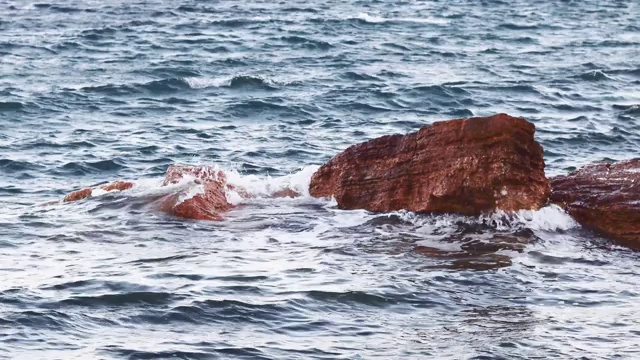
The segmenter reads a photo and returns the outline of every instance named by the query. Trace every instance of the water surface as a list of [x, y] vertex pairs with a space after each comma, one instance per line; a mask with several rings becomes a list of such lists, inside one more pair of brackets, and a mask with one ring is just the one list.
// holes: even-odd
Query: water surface
[[[423, 359], [505, 359], [544, 358], [632, 359], [640, 352], [639, 277], [638, 255], [584, 230], [557, 208], [477, 218], [338, 210], [333, 202], [305, 197], [288, 201], [260, 196], [286, 186], [304, 189], [314, 168], [351, 144], [386, 134], [412, 131], [438, 120], [505, 112], [530, 119], [544, 148], [548, 175], [561, 174], [593, 161], [629, 159], [638, 155], [640, 139], [640, 6], [636, 1], [421, 1], [250, 1], [0, 1], [0, 357], [62, 359]], [[158, 185], [167, 166], [174, 164], [217, 164], [259, 196], [235, 210], [222, 222], [185, 221], [148, 209], [149, 200], [163, 191]], [[75, 204], [40, 206], [76, 189], [119, 178], [137, 180], [137, 187], [128, 192], [112, 193]]]

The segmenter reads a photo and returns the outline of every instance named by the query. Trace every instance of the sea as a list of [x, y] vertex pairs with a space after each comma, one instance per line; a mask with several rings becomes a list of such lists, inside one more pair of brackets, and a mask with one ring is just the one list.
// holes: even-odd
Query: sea
[[[309, 178], [319, 166], [349, 146], [387, 134], [411, 132], [439, 120], [506, 113], [531, 120], [544, 151], [547, 176], [562, 175], [595, 161], [617, 161], [637, 157], [640, 149], [640, 2], [636, 0], [427, 0], [209, 1], [181, 0], [0, 0], [0, 359], [640, 359], [640, 255], [582, 227], [558, 207], [548, 206], [538, 211], [497, 212], [477, 217], [338, 209], [335, 200], [308, 197]], [[168, 191], [160, 185], [167, 167], [175, 164], [217, 166], [252, 195], [218, 221], [179, 219], [150, 207], [149, 202]], [[135, 181], [133, 190], [107, 193], [74, 203], [60, 202], [66, 193], [118, 179]], [[269, 197], [287, 187], [304, 194], [294, 199]]]

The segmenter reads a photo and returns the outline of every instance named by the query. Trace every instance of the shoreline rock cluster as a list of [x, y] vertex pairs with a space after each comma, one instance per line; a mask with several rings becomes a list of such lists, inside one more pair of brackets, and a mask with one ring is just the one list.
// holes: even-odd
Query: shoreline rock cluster
[[[559, 205], [581, 224], [632, 248], [640, 249], [640, 159], [611, 164], [599, 163], [588, 165], [571, 174], [547, 178], [544, 171], [543, 148], [534, 138], [535, 126], [527, 120], [502, 114], [492, 116], [459, 119], [437, 122], [405, 135], [388, 135], [351, 146], [331, 159], [313, 174], [308, 192], [314, 197], [334, 197], [341, 209], [363, 209], [375, 212], [385, 212], [403, 209], [418, 212], [451, 213], [478, 215], [499, 209], [505, 211], [536, 210], [549, 204]], [[188, 175], [203, 187], [201, 192], [189, 197], [179, 193], [171, 194], [161, 199], [159, 209], [180, 217], [204, 220], [222, 220], [223, 214], [234, 207], [226, 199], [226, 191], [234, 190], [243, 197], [250, 197], [245, 191], [228, 184], [224, 173], [203, 167], [169, 166], [163, 185], [175, 184]], [[98, 188], [105, 191], [130, 189], [134, 183], [118, 181]], [[68, 194], [64, 201], [74, 201], [89, 197], [94, 189], [84, 189]], [[293, 197], [299, 195], [291, 190], [274, 194], [275, 197]]]

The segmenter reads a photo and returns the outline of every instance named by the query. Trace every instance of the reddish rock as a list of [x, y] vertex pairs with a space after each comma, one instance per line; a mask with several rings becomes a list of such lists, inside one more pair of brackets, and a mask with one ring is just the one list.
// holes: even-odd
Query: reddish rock
[[223, 171], [209, 166], [192, 166], [172, 165], [168, 167], [165, 176], [163, 186], [180, 182], [184, 177], [193, 178], [196, 183], [204, 183], [214, 181], [223, 181], [226, 185], [226, 177]]
[[179, 217], [201, 220], [223, 220], [222, 214], [234, 207], [228, 202], [226, 197], [227, 181], [225, 174], [221, 171], [211, 167], [203, 166], [194, 167], [186, 166], [170, 166], [167, 171], [163, 185], [175, 184], [185, 177], [193, 177], [195, 182], [202, 187], [194, 196], [190, 195], [188, 191], [195, 191], [192, 189], [175, 194], [171, 194], [163, 199], [160, 206], [161, 210], [172, 214]]
[[121, 191], [126, 190], [132, 188], [134, 184], [131, 182], [119, 180], [106, 185], [95, 188], [88, 188], [72, 192], [66, 196], [63, 200], [65, 202], [69, 202], [81, 200], [91, 196], [92, 192], [96, 189], [100, 189], [106, 191], [112, 191], [116, 190]]
[[87, 188], [79, 190], [70, 193], [64, 197], [63, 201], [65, 202], [69, 202], [78, 201], [86, 198], [91, 196], [93, 189], [94, 188]]
[[271, 195], [274, 198], [292, 198], [299, 197], [301, 194], [292, 189], [288, 188], [286, 188], [281, 190], [277, 191]]
[[324, 165], [313, 175], [310, 185], [310, 194], [315, 197], [335, 197], [339, 207], [345, 209], [363, 209], [382, 212], [404, 209], [420, 212], [452, 212], [470, 215], [477, 215], [497, 208], [509, 211], [524, 209], [538, 209], [546, 203], [550, 192], [549, 184], [544, 173], [543, 149], [534, 139], [535, 126], [524, 119], [499, 114], [489, 117], [450, 120], [435, 123], [411, 134], [386, 136], [350, 147]]
[[112, 183], [105, 186], [99, 187], [103, 190], [108, 191], [112, 191], [116, 190], [120, 191], [127, 190], [133, 187], [134, 186], [133, 182], [119, 180], [112, 182]]
[[550, 179], [552, 188], [551, 201], [565, 208], [572, 217], [584, 226], [592, 228], [619, 241], [623, 244], [633, 248], [640, 249], [640, 159], [636, 159], [613, 164], [605, 163], [599, 163], [588, 165], [569, 175], [559, 176]]

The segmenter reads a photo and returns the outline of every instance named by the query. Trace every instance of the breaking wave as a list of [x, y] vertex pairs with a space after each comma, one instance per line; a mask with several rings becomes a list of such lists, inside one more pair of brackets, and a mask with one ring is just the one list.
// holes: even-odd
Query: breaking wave
[[[537, 210], [522, 210], [515, 212], [510, 212], [499, 210], [479, 216], [468, 216], [452, 214], [425, 214], [402, 210], [382, 214], [359, 210], [338, 210], [334, 199], [328, 199], [323, 205], [330, 211], [336, 211], [335, 215], [341, 219], [339, 224], [332, 224], [338, 227], [358, 226], [382, 217], [393, 218], [406, 225], [411, 225], [419, 233], [439, 233], [448, 229], [454, 229], [461, 225], [482, 226], [501, 232], [527, 229], [537, 231], [564, 231], [580, 226], [564, 210], [555, 205], [549, 205]], [[234, 205], [271, 198], [275, 194], [284, 190], [292, 190], [299, 194], [302, 199], [310, 199], [309, 186], [312, 176], [319, 166], [310, 165], [288, 175], [272, 177], [249, 174], [245, 176], [235, 169], [224, 169], [216, 165], [210, 165], [207, 169], [215, 178], [220, 171], [226, 176], [228, 186], [226, 192], [227, 201]], [[151, 197], [174, 193], [180, 193], [179, 203], [204, 192], [204, 187], [194, 176], [186, 175], [178, 183], [163, 186], [163, 178], [140, 179], [134, 182], [135, 186], [127, 192], [128, 196], [137, 197]], [[111, 192], [95, 189], [91, 196], [100, 196]]]
[[449, 21], [445, 19], [436, 18], [428, 17], [393, 17], [387, 18], [375, 15], [371, 15], [367, 13], [360, 13], [354, 17], [352, 16], [347, 19], [354, 19], [368, 23], [420, 23], [427, 24], [444, 25], [449, 23]]

